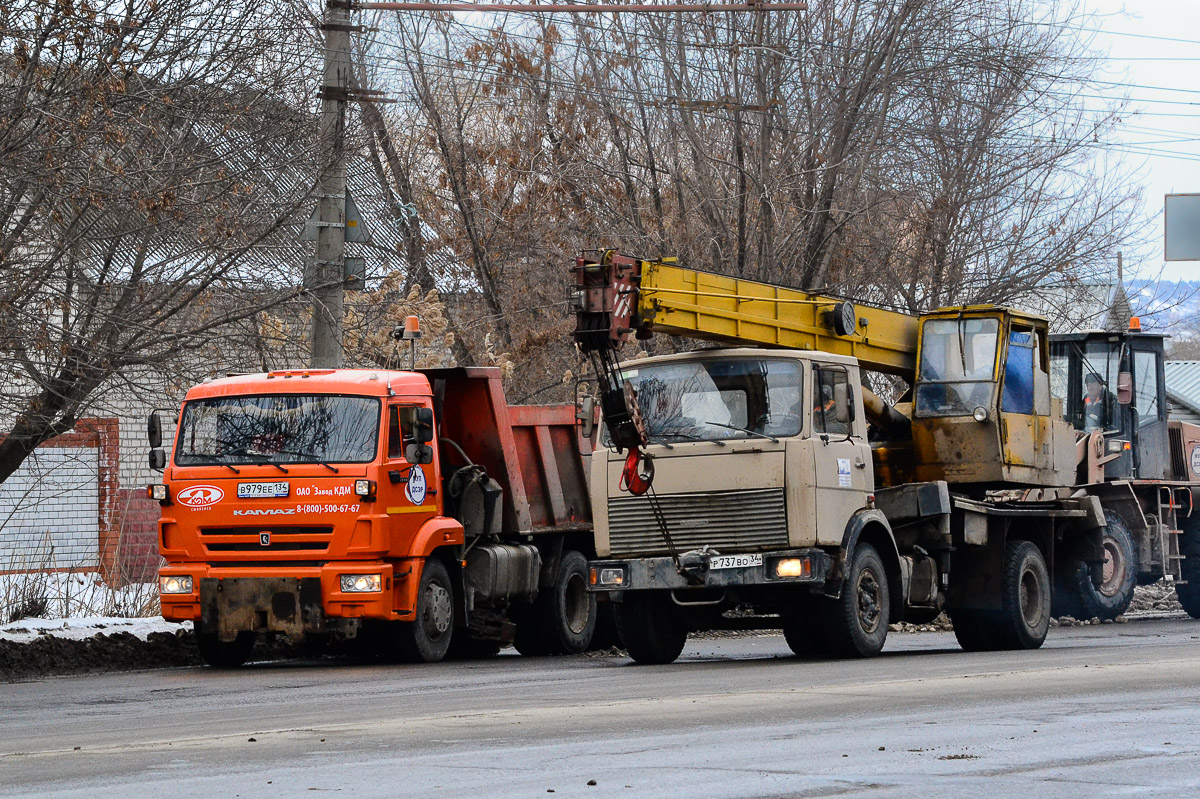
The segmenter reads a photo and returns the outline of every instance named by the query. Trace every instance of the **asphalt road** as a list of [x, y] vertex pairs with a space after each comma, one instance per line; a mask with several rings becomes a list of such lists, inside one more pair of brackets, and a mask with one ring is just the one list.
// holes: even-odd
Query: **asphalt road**
[[486, 662], [391, 666], [331, 662], [254, 664], [233, 673], [200, 668], [72, 677], [0, 686], [0, 797], [292, 797], [331, 794], [359, 797], [609, 797], [613, 796], [766, 797], [1079, 797], [1200, 795], [1200, 624], [1183, 618], [1056, 630], [1038, 652], [962, 654], [950, 633], [892, 634], [882, 657], [868, 661], [803, 661], [792, 658], [780, 636], [691, 641], [679, 663], [645, 668], [619, 657], [529, 658], [504, 655]]

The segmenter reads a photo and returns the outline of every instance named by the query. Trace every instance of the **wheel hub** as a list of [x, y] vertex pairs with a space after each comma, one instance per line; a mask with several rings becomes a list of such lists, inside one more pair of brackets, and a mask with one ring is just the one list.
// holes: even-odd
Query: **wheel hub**
[[1100, 593], [1106, 596], [1114, 596], [1120, 591], [1125, 581], [1126, 563], [1120, 548], [1113, 539], [1106, 538], [1103, 543], [1104, 559], [1102, 570], [1102, 580], [1097, 589]]
[[859, 576], [857, 588], [857, 603], [858, 617], [861, 628], [868, 633], [874, 632], [880, 623], [881, 615], [881, 608], [880, 585], [872, 572], [865, 570]]
[[1028, 626], [1032, 628], [1036, 627], [1041, 623], [1043, 599], [1042, 588], [1035, 573], [1031, 569], [1027, 569], [1021, 574], [1020, 589], [1020, 609], [1024, 620]]
[[445, 633], [451, 627], [453, 616], [453, 605], [450, 593], [446, 588], [438, 583], [434, 582], [427, 586], [425, 596], [425, 610], [422, 620], [423, 625], [432, 638], [436, 638]]
[[581, 634], [587, 625], [589, 605], [588, 600], [587, 588], [582, 574], [572, 573], [564, 587], [565, 618], [568, 628], [575, 634]]

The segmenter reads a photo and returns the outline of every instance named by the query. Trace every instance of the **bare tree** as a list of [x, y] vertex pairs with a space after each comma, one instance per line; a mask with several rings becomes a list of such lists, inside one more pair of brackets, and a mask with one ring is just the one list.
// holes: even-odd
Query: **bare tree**
[[186, 0], [104, 0], [47, 4], [39, 0], [13, 0], [0, 9], [0, 229], [0, 412], [6, 432], [0, 444], [0, 481], [10, 475], [38, 443], [67, 431], [105, 383], [147, 368], [163, 368], [229, 332], [231, 324], [296, 294], [299, 269], [293, 245], [310, 185], [313, 118], [306, 110], [313, 87], [311, 30], [302, 25], [301, 5], [291, 0], [195, 4]]

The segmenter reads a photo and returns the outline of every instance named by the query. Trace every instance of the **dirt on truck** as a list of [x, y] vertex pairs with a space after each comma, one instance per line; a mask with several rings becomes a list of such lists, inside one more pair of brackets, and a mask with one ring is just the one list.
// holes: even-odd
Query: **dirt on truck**
[[200, 653], [211, 666], [232, 667], [244, 663], [263, 634], [312, 643], [352, 640], [369, 650], [432, 663], [452, 654], [488, 654], [510, 641], [525, 653], [580, 652], [589, 645], [596, 622], [596, 601], [586, 588], [586, 563], [594, 554], [586, 474], [592, 445], [580, 437], [573, 406], [508, 406], [496, 368], [461, 368], [413, 372], [374, 370], [289, 370], [216, 379], [190, 389], [180, 409], [170, 458], [162, 448], [162, 419], [150, 417], [151, 465], [163, 470], [162, 480], [147, 490], [162, 505], [159, 545], [166, 564], [160, 571], [162, 615], [170, 621], [194, 621]]

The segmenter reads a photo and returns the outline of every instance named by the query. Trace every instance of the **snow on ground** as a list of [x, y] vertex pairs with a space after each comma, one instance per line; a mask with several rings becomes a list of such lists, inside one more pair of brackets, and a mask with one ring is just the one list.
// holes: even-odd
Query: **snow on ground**
[[161, 632], [174, 633], [180, 630], [192, 630], [191, 621], [179, 624], [159, 618], [131, 618], [99, 616], [62, 619], [28, 618], [0, 626], [0, 639], [20, 643], [27, 643], [45, 635], [73, 640], [84, 640], [101, 633], [108, 634], [127, 631], [144, 641], [151, 633]]
[[101, 633], [129, 632], [143, 640], [151, 633], [191, 629], [190, 623], [182, 625], [165, 621], [158, 614], [158, 591], [156, 583], [137, 583], [118, 588], [106, 585], [92, 572], [69, 572], [65, 573], [27, 573], [0, 575], [0, 640], [28, 642], [44, 635], [81, 641]]

